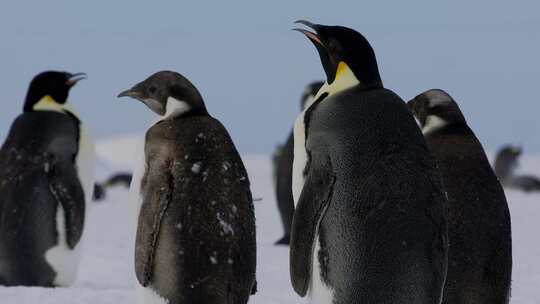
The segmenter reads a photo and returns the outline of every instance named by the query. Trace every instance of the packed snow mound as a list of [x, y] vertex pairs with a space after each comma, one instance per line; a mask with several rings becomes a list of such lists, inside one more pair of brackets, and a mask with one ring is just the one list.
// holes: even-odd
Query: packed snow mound
[[[130, 304], [135, 302], [133, 254], [131, 241], [134, 237], [131, 214], [131, 204], [127, 190], [120, 188], [110, 190], [105, 201], [92, 204], [84, 235], [85, 240], [82, 250], [82, 260], [78, 279], [74, 287], [53, 289], [41, 288], [0, 288], [0, 303], [5, 304], [56, 304], [60, 303], [83, 304]], [[270, 156], [264, 155], [243, 155], [252, 186], [253, 197], [263, 199], [254, 203], [257, 220], [258, 263], [257, 268], [258, 293], [250, 298], [250, 303], [261, 304], [284, 304], [302, 303], [307, 300], [298, 297], [292, 289], [289, 277], [289, 256], [288, 247], [272, 245], [282, 236], [280, 220], [274, 196]], [[511, 304], [530, 304], [537, 303], [540, 292], [540, 244], [538, 236], [540, 229], [540, 195], [508, 191], [507, 196], [512, 216], [513, 231], [514, 259], [512, 294]], [[97, 141], [97, 155], [101, 160], [98, 164], [98, 176], [104, 176], [120, 170], [130, 170], [141, 145], [142, 136], [128, 136]], [[540, 173], [540, 156], [524, 156], [519, 170], [528, 173]]]

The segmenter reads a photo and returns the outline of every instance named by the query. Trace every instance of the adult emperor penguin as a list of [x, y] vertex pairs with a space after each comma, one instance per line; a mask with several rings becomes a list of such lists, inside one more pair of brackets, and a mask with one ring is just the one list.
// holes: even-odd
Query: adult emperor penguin
[[[284, 232], [284, 236], [275, 243], [279, 245], [288, 245], [290, 241], [290, 227], [292, 222], [294, 211], [294, 203], [292, 193], [292, 168], [294, 156], [294, 140], [293, 131], [291, 131], [285, 143], [285, 144], [279, 146], [275, 154], [274, 163], [275, 186], [276, 198]], [[313, 102], [316, 94], [322, 85], [322, 82], [317, 81], [310, 84], [306, 87], [301, 97], [300, 107], [302, 111]]]
[[429, 90], [419, 95], [409, 102], [410, 107], [419, 122], [431, 152], [438, 164], [449, 201], [449, 253], [448, 272], [443, 303], [458, 304], [505, 303], [509, 302], [512, 260], [510, 216], [504, 193], [489, 163], [481, 144], [468, 126], [456, 102], [443, 90]]
[[85, 77], [84, 73], [72, 74], [65, 72], [48, 71], [38, 75], [32, 80], [26, 96], [23, 113], [16, 118], [0, 151], [0, 284], [10, 286], [69, 286], [75, 281], [78, 269], [80, 245], [85, 221], [86, 205], [91, 199], [93, 183], [93, 144], [75, 111], [67, 100], [69, 91], [77, 82]]
[[527, 192], [535, 192], [540, 191], [540, 178], [532, 175], [523, 175], [515, 174], [515, 171], [519, 165], [519, 158], [522, 153], [522, 148], [517, 146], [505, 145], [497, 154], [494, 164], [494, 170], [496, 175], [501, 183], [502, 186], [506, 188], [521, 190]]
[[383, 87], [373, 49], [365, 38], [354, 30], [339, 26], [328, 26], [297, 21], [316, 31], [297, 29], [308, 37], [318, 50], [327, 79], [310, 106], [299, 116], [295, 124], [293, 177], [296, 208], [292, 226], [290, 259], [292, 283], [295, 290], [301, 297], [309, 293], [310, 303], [440, 303], [447, 266], [447, 204], [440, 179], [423, 137], [406, 105], [400, 97]]
[[140, 193], [141, 204], [138, 219], [135, 254], [135, 268], [139, 294], [139, 303], [246, 303], [251, 293], [255, 291], [256, 244], [255, 239], [255, 219], [249, 180], [241, 159], [228, 133], [221, 123], [209, 115], [199, 92], [191, 82], [180, 74], [170, 71], [160, 71], [126, 91], [122, 92], [119, 97], [128, 96], [139, 100], [161, 117], [147, 132], [145, 142], [143, 172], [134, 172], [131, 190]]

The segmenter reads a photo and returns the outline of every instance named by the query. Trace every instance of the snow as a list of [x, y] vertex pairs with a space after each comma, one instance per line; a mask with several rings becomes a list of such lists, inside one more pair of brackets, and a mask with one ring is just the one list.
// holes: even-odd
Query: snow
[[[56, 304], [60, 303], [83, 304], [112, 304], [135, 303], [136, 294], [134, 277], [133, 254], [130, 243], [133, 237], [130, 215], [129, 196], [127, 189], [116, 188], [108, 192], [107, 201], [93, 204], [88, 216], [88, 224], [85, 229], [85, 242], [81, 254], [81, 264], [77, 281], [72, 288], [30, 288], [20, 287], [10, 288], [0, 287], [1, 304]], [[259, 304], [274, 304], [303, 303], [307, 300], [298, 297], [292, 289], [289, 278], [288, 247], [272, 245], [282, 234], [281, 225], [274, 197], [272, 182], [270, 157], [265, 155], [244, 155], [243, 159], [247, 167], [254, 197], [262, 197], [263, 201], [254, 202], [257, 219], [258, 262], [257, 269], [258, 293], [250, 298], [250, 303]], [[512, 297], [511, 304], [529, 304], [538, 303], [540, 283], [540, 244], [538, 237], [540, 226], [540, 195], [508, 191], [507, 196], [512, 215], [514, 254]], [[98, 180], [116, 170], [124, 170], [131, 167], [135, 154], [136, 138], [110, 139], [98, 141], [97, 153], [101, 161], [98, 165]], [[540, 172], [540, 156], [526, 157], [520, 162], [524, 172], [531, 173]]]
[[201, 162], [197, 162], [195, 163], [194, 163], [191, 169], [191, 170], [193, 173], [198, 174], [200, 171], [202, 164]]

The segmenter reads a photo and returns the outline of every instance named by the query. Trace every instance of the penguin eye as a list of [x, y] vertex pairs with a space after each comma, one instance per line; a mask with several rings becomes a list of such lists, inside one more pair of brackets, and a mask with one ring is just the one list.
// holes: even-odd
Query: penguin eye
[[152, 94], [154, 94], [156, 91], [157, 90], [155, 86], [151, 86], [149, 89], [149, 92]]
[[334, 40], [329, 40], [327, 44], [327, 49], [331, 52], [337, 51], [335, 50], [337, 49], [336, 42]]

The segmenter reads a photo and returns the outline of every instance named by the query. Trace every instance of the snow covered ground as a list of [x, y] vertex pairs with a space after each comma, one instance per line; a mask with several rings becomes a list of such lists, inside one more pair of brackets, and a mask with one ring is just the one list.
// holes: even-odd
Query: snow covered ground
[[[78, 280], [74, 287], [53, 289], [35, 288], [0, 288], [0, 304], [33, 304], [72, 303], [113, 304], [134, 303], [132, 253], [130, 249], [130, 241], [133, 237], [129, 225], [131, 212], [127, 189], [116, 189], [107, 193], [108, 197], [106, 201], [93, 204], [85, 232], [86, 241]], [[288, 255], [288, 247], [275, 247], [273, 244], [282, 234], [272, 186], [270, 157], [260, 155], [244, 155], [243, 159], [247, 167], [252, 185], [253, 197], [263, 199], [255, 203], [257, 220], [258, 257], [257, 274], [259, 291], [249, 302], [256, 304], [280, 304], [305, 302], [295, 295], [289, 282]], [[527, 304], [540, 303], [540, 249], [540, 196], [508, 191], [507, 196], [512, 215], [514, 255], [513, 287], [511, 304]], [[99, 140], [97, 150], [100, 160], [98, 164], [98, 181], [114, 171], [130, 169], [137, 147], [136, 138], [127, 138]], [[521, 163], [528, 173], [540, 172], [540, 157], [525, 157]]]

